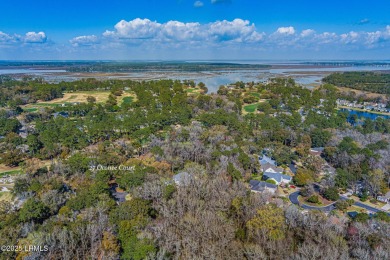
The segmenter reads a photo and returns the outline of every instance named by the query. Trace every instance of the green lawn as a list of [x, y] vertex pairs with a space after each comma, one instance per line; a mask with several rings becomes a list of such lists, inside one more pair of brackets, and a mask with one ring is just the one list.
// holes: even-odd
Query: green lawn
[[25, 110], [23, 111], [30, 112], [34, 112], [38, 110], [37, 108], [26, 108], [22, 110]]
[[0, 192], [0, 201], [6, 201], [11, 202], [12, 200], [12, 194], [9, 192]]
[[244, 110], [249, 113], [252, 113], [257, 109], [258, 103], [253, 103], [255, 104], [252, 104], [244, 106]]
[[260, 98], [260, 93], [257, 93], [254, 92], [250, 93], [250, 95]]
[[15, 169], [17, 170], [5, 171], [0, 173], [0, 177], [4, 176], [5, 175], [13, 175], [20, 174], [21, 172], [21, 170], [19, 169]]
[[57, 107], [61, 105], [62, 104], [50, 103], [36, 103], [34, 104], [30, 104], [33, 106], [37, 106], [52, 107]]

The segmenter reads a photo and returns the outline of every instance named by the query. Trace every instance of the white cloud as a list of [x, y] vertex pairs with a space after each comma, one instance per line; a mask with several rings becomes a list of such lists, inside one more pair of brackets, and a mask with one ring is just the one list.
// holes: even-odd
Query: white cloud
[[37, 32], [39, 33], [33, 32], [27, 32], [24, 38], [24, 41], [27, 43], [45, 43], [47, 39], [46, 34], [43, 32]]
[[300, 37], [307, 37], [313, 35], [315, 32], [315, 30], [311, 29], [305, 29], [307, 30], [303, 30], [300, 35], [302, 36]]
[[89, 35], [85, 36], [81, 36], [75, 37], [69, 41], [74, 46], [89, 46], [98, 43], [98, 39], [97, 36], [93, 35]]
[[17, 42], [19, 40], [20, 36], [14, 35], [10, 35], [1, 31], [0, 32], [0, 43], [10, 43]]
[[335, 33], [327, 32], [323, 32], [325, 33], [317, 34], [315, 35], [314, 40], [319, 44], [324, 44], [335, 43], [337, 42], [339, 38], [337, 34]]
[[122, 20], [115, 25], [116, 31], [107, 31], [102, 35], [107, 36], [117, 36], [118, 38], [137, 39], [141, 39], [152, 38], [156, 36], [159, 31], [161, 24], [156, 22], [154, 22], [148, 19], [143, 19], [137, 18], [129, 22]]
[[205, 35], [205, 32], [201, 29], [201, 25], [198, 23], [184, 23], [176, 21], [170, 21], [161, 25], [161, 33], [162, 39], [169, 39], [181, 41], [187, 41], [200, 40], [204, 39]]
[[193, 23], [185, 23], [178, 21], [169, 21], [165, 23], [152, 22], [148, 19], [140, 19], [138, 18], [131, 21], [125, 21], [123, 20], [117, 23], [114, 31], [107, 31], [102, 34], [105, 38], [128, 39], [137, 40], [142, 39], [150, 39], [154, 41], [165, 42], [171, 42], [175, 40], [180, 41], [213, 41], [217, 42], [224, 41], [251, 42], [259, 41], [263, 38], [264, 34], [256, 31], [255, 25], [246, 20], [239, 19], [235, 19], [232, 21], [222, 20], [207, 24]]
[[[112, 49], [114, 45], [118, 50], [123, 49], [142, 50], [147, 52], [152, 50], [157, 52], [161, 49], [180, 50], [196, 50], [222, 48], [226, 49], [231, 48], [251, 50], [275, 50], [275, 47], [287, 50], [304, 50], [311, 51], [327, 50], [368, 49], [383, 46], [390, 46], [390, 25], [381, 30], [370, 32], [358, 32], [352, 31], [344, 33], [326, 32], [317, 32], [312, 28], [299, 31], [291, 26], [277, 28], [273, 33], [267, 35], [249, 21], [241, 19], [215, 21], [208, 23], [172, 21], [161, 23], [147, 19], [137, 18], [129, 21], [122, 20], [117, 23], [112, 30], [104, 32], [101, 37], [93, 35], [75, 37], [69, 41], [74, 47], [99, 44], [101, 50], [106, 51]], [[0, 35], [0, 41], [5, 37]]]
[[209, 28], [211, 36], [220, 41], [228, 41], [232, 40], [240, 42], [245, 42], [250, 39], [253, 40], [259, 40], [262, 38], [260, 34], [256, 32], [255, 24], [250, 24], [249, 20], [235, 19], [232, 21], [228, 21], [224, 20], [215, 22], [210, 24]]
[[290, 26], [288, 27], [279, 27], [276, 32], [276, 33], [286, 35], [291, 35], [295, 34], [295, 30], [294, 27]]
[[384, 31], [382, 31], [368, 32], [366, 35], [366, 43], [371, 47], [378, 43], [385, 42], [388, 40], [390, 40], [390, 25], [387, 25]]
[[205, 6], [203, 5], [205, 4], [201, 1], [197, 1], [195, 2], [194, 3], [194, 7], [198, 7], [197, 8]]
[[370, 23], [370, 20], [367, 18], [365, 18], [361, 20], [357, 23], [360, 25], [364, 25]]
[[360, 34], [356, 32], [352, 31], [351, 32], [343, 34], [340, 35], [341, 41], [342, 43], [347, 44], [355, 43], [359, 40]]
[[211, 0], [212, 5], [213, 4], [226, 3], [231, 3], [231, 0]]

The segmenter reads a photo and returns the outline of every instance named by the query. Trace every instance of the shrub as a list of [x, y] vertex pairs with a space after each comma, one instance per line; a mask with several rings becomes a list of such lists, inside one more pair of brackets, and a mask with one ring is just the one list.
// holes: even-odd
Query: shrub
[[390, 217], [387, 213], [383, 212], [378, 212], [375, 216], [375, 218], [381, 220], [381, 221], [390, 222]]
[[315, 203], [318, 204], [319, 203], [319, 199], [317, 195], [313, 195], [311, 196], [306, 200], [311, 203]]
[[276, 185], [277, 185], [276, 181], [272, 179], [267, 179], [266, 182], [269, 183]]
[[338, 192], [337, 188], [333, 187], [326, 189], [323, 195], [324, 195], [325, 198], [329, 200], [334, 201], [338, 200], [340, 197], [338, 193]]
[[358, 213], [355, 218], [354, 220], [358, 222], [365, 222], [369, 219], [369, 215], [365, 213]]
[[293, 178], [294, 182], [297, 186], [303, 186], [313, 181], [313, 178], [311, 172], [308, 170], [303, 169], [299, 169], [297, 173]]
[[349, 203], [346, 201], [340, 200], [336, 202], [335, 206], [337, 209], [342, 211], [345, 212], [349, 206]]
[[367, 201], [368, 197], [368, 195], [367, 191], [365, 191], [361, 194], [360, 199], [363, 203], [364, 202]]

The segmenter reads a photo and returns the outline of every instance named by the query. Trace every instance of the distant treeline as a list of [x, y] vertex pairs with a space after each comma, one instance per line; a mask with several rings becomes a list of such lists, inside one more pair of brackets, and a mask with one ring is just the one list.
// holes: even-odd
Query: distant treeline
[[59, 69], [63, 69], [69, 72], [109, 72], [113, 73], [118, 72], [143, 71], [188, 71], [186, 72], [211, 70], [249, 69], [270, 68], [270, 65], [248, 64], [244, 64], [220, 62], [194, 62], [176, 61], [154, 62], [128, 62], [98, 61], [31, 61], [27, 62], [21, 61], [0, 61], [0, 69], [3, 68], [7, 69], [12, 68], [26, 68]]
[[303, 62], [302, 64], [314, 65], [319, 66], [390, 66], [390, 62], [388, 61], [382, 61], [378, 62], [372, 61], [319, 61], [317, 62]]
[[208, 71], [215, 70], [246, 69], [250, 69], [269, 68], [269, 65], [242, 64], [230, 63], [203, 63], [169, 62], [141, 62], [139, 63], [98, 63], [86, 65], [75, 65], [68, 68], [67, 71], [72, 72], [123, 72], [146, 71], [176, 71], [185, 72]]
[[371, 92], [385, 94], [390, 94], [390, 73], [365, 72], [345, 72], [343, 73], [335, 73], [328, 76], [323, 79], [323, 82], [332, 84], [337, 86], [344, 87]]

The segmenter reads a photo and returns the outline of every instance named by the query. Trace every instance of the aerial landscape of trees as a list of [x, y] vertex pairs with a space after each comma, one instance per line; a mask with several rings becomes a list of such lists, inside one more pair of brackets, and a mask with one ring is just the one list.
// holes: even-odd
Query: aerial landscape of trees
[[324, 78], [323, 81], [327, 83], [343, 87], [346, 87], [358, 90], [384, 94], [390, 94], [390, 73], [368, 72], [344, 72], [342, 73], [334, 73]]
[[[273, 79], [266, 83], [246, 84], [220, 88], [217, 93], [207, 94], [207, 86], [190, 81], [168, 80], [145, 81], [84, 79], [70, 82], [48, 83], [41, 79], [16, 80], [10, 77], [2, 77], [0, 83], [0, 164], [10, 167], [19, 167], [23, 173], [16, 178], [12, 191], [13, 201], [0, 201], [0, 245], [26, 245], [49, 246], [49, 251], [33, 252], [0, 252], [2, 259], [80, 259], [383, 259], [390, 258], [389, 219], [385, 212], [372, 216], [359, 212], [355, 219], [348, 218], [344, 212], [354, 203], [340, 198], [341, 190], [364, 188], [355, 195], [373, 200], [389, 191], [390, 179], [390, 121], [385, 119], [361, 119], [361, 124], [350, 124], [345, 113], [337, 110], [336, 101], [340, 94], [335, 86], [327, 83], [313, 90], [300, 86], [291, 79]], [[248, 185], [249, 179], [261, 179], [259, 156], [265, 153], [287, 172], [293, 163], [299, 167], [292, 180], [301, 190], [301, 196], [316, 205], [329, 200], [337, 208], [328, 214], [318, 210], [305, 211], [290, 203], [287, 196], [273, 196], [267, 193], [252, 193]], [[85, 101], [61, 105], [46, 105], [68, 93], [77, 93], [81, 91], [90, 93]], [[334, 173], [322, 174], [323, 164], [336, 168]], [[94, 96], [99, 91], [107, 94], [107, 100], [99, 101]], [[178, 182], [173, 178], [179, 173], [185, 173], [186, 179]], [[253, 112], [246, 112], [245, 105], [257, 104]], [[322, 155], [313, 155], [311, 148], [321, 148]], [[40, 108], [33, 111], [27, 108], [32, 104], [41, 104]], [[124, 94], [132, 95], [127, 101], [120, 101]], [[282, 187], [287, 192], [291, 187]]]

